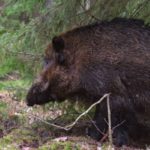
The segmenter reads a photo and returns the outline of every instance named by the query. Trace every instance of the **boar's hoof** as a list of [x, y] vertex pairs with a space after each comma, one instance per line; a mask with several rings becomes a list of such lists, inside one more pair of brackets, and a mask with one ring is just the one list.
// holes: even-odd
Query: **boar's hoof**
[[[122, 129], [123, 130], [119, 129], [121, 130], [116, 129], [113, 133], [112, 138], [113, 136], [113, 143], [115, 146], [120, 147], [124, 145], [128, 145], [128, 136], [127, 132]], [[104, 135], [92, 128], [88, 128], [87, 133], [87, 135], [96, 140], [99, 141], [103, 138]]]
[[91, 127], [87, 128], [86, 134], [95, 140], [99, 141], [103, 136], [101, 133]]
[[115, 132], [114, 130], [113, 137], [113, 144], [117, 146], [118, 147], [120, 147], [124, 145], [128, 145], [128, 135], [126, 131], [124, 130], [118, 130], [117, 128]]

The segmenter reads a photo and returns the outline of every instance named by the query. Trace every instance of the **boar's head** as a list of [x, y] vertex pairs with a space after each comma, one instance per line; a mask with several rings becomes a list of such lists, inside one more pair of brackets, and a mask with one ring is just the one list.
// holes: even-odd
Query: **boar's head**
[[47, 102], [56, 100], [61, 101], [66, 99], [70, 99], [74, 100], [79, 99], [83, 101], [85, 100], [92, 103], [101, 97], [105, 93], [111, 91], [112, 82], [116, 76], [113, 71], [109, 61], [110, 60], [112, 65], [112, 63], [110, 55], [113, 48], [108, 45], [104, 42], [101, 42], [102, 38], [100, 32], [93, 34], [90, 28], [88, 30], [78, 29], [70, 31], [59, 36], [53, 38], [51, 43], [46, 50], [44, 60], [45, 64], [41, 73], [37, 81], [32, 86], [27, 95], [27, 104], [31, 106], [35, 104], [43, 104]]
[[44, 61], [44, 65], [41, 73], [37, 79], [36, 80], [36, 81], [29, 90], [27, 96], [27, 105], [32, 106], [35, 104], [41, 105], [50, 101], [56, 101], [54, 100], [60, 101], [65, 100], [65, 99], [73, 96], [76, 92], [81, 91], [80, 87], [79, 78], [79, 68], [77, 64], [79, 62], [75, 63], [75, 55], [74, 48], [69, 48], [73, 46], [73, 42], [65, 41], [65, 37], [61, 36], [57, 36], [59, 37], [54, 37], [51, 44], [49, 44], [45, 52]]

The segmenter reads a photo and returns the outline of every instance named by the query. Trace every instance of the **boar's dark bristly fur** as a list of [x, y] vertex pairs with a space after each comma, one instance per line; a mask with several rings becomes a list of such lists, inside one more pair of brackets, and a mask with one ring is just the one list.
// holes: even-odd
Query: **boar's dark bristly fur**
[[[87, 103], [92, 103], [98, 100], [106, 93], [111, 93], [110, 100], [110, 104], [112, 116], [112, 128], [123, 121], [125, 122], [116, 128], [113, 133], [113, 141], [117, 146], [121, 146], [129, 142], [128, 136], [137, 136], [135, 130], [138, 129], [139, 125], [136, 114], [140, 113], [148, 116], [148, 113], [150, 109], [150, 28], [145, 26], [142, 20], [116, 18], [109, 22], [103, 22], [74, 29], [53, 38], [52, 42], [45, 51], [45, 65], [37, 83], [33, 84], [27, 95], [27, 103], [30, 107], [35, 104], [43, 104], [49, 101], [61, 101], [66, 99], [70, 99], [74, 100], [78, 99]], [[106, 101], [97, 106], [94, 119], [96, 125], [102, 132], [106, 133], [108, 127], [105, 118], [107, 118], [107, 112]], [[88, 130], [88, 134], [98, 141], [103, 135], [93, 126]]]

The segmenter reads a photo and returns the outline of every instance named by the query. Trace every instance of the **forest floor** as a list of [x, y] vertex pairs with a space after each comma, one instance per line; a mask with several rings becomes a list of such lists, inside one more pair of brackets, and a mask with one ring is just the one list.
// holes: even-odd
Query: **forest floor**
[[[88, 119], [81, 119], [70, 131], [66, 131], [52, 127], [49, 123], [61, 124], [61, 126], [66, 126], [64, 125], [70, 124], [80, 114], [76, 114], [72, 119], [71, 111], [64, 115], [61, 109], [57, 105], [52, 108], [47, 108], [39, 106], [34, 106], [33, 108], [29, 108], [23, 100], [19, 101], [13, 99], [13, 93], [3, 90], [1, 90], [0, 93], [0, 146], [0, 150], [54, 150], [100, 150], [107, 149], [108, 143], [101, 144], [100, 142], [97, 142], [86, 136], [85, 132], [87, 127], [90, 123]], [[127, 150], [146, 149], [150, 149], [150, 146], [137, 142], [133, 142], [130, 146], [126, 146], [119, 149]], [[120, 148], [113, 148], [116, 149]]]
[[[39, 106], [29, 109], [23, 101], [20, 102], [12, 100], [12, 98], [8, 92], [0, 92], [0, 123], [1, 121], [0, 128], [0, 150], [36, 150], [34, 149], [43, 150], [96, 150], [107, 149], [107, 143], [102, 145], [98, 142], [91, 139], [85, 135], [85, 129], [89, 122], [85, 120], [81, 120], [72, 130], [68, 132], [58, 129], [51, 127], [47, 122], [51, 122], [62, 125], [68, 124], [68, 119], [61, 118], [61, 113], [59, 109], [52, 110], [46, 111], [41, 107]], [[120, 148], [126, 150], [145, 149], [149, 149], [148, 146], [144, 149], [144, 145], [136, 146], [140, 143], [135, 143], [132, 145]], [[49, 116], [53, 116], [54, 119], [51, 121], [47, 119], [50, 117]], [[44, 120], [47, 120], [45, 123]]]

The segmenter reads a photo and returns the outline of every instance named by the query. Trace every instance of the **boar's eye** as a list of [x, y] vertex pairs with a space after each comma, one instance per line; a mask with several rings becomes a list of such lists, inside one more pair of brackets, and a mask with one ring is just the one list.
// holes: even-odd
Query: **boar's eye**
[[44, 67], [48, 65], [50, 60], [48, 58], [44, 58], [43, 61], [43, 67]]
[[61, 65], [65, 65], [65, 57], [63, 53], [56, 53], [56, 59], [57, 63]]

